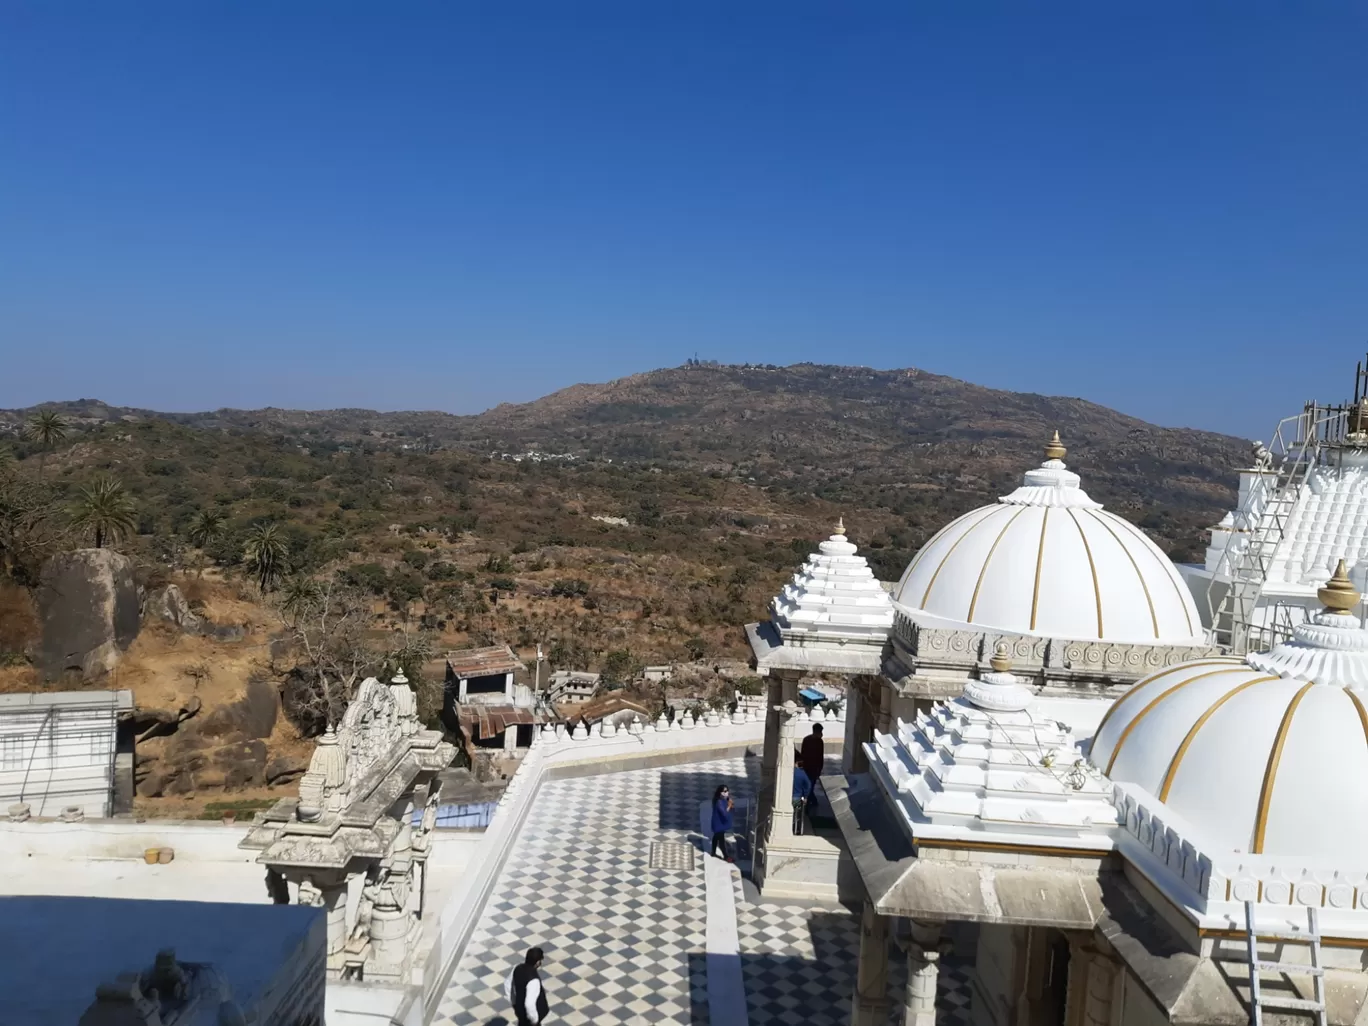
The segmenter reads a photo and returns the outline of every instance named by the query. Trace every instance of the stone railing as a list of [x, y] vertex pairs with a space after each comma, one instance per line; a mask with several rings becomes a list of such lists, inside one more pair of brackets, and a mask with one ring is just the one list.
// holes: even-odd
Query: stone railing
[[[670, 723], [663, 716], [650, 725], [639, 720], [618, 729], [606, 720], [590, 730], [581, 725], [571, 730], [561, 724], [543, 726], [507, 786], [472, 862], [474, 872], [463, 894], [441, 910], [438, 930], [420, 973], [425, 1023], [431, 1020], [543, 782], [560, 771], [581, 772], [587, 767], [596, 767], [593, 772], [612, 772], [615, 764], [675, 758], [695, 750], [700, 760], [739, 748], [759, 749], [764, 737], [765, 710], [741, 707], [732, 715], [713, 713], [697, 720], [687, 714]], [[800, 713], [814, 722], [839, 719], [838, 713]]]
[[1150, 793], [1132, 784], [1114, 784], [1113, 801], [1123, 816], [1117, 848], [1156, 884], [1203, 915], [1224, 916], [1243, 922], [1243, 901], [1275, 909], [1315, 907], [1333, 912], [1368, 912], [1368, 861], [1356, 868], [1308, 857], [1288, 857], [1221, 850], [1201, 840], [1201, 830], [1161, 805]]

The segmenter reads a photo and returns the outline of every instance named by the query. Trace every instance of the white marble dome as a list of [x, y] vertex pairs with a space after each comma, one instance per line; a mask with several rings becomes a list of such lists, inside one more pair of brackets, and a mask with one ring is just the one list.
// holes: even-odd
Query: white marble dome
[[949, 524], [923, 546], [898, 583], [893, 597], [900, 606], [960, 626], [1061, 638], [1135, 643], [1206, 644], [1201, 623], [1190, 593], [1171, 561], [1141, 530], [1092, 501], [1081, 488], [1078, 475], [1067, 470], [1057, 435], [1046, 451], [1047, 463], [1026, 473], [1022, 486], [996, 503], [976, 509]]
[[[1368, 635], [1345, 609], [1328, 609], [1297, 629], [1293, 640], [1264, 653], [1187, 662], [1142, 680], [1112, 705], [1092, 740], [1089, 761], [1115, 781], [1136, 784], [1152, 794], [1216, 843], [1238, 852], [1340, 858], [1358, 863], [1368, 846], [1368, 692]], [[1341, 566], [1339, 590], [1358, 601]], [[1321, 593], [1335, 603], [1335, 579]]]

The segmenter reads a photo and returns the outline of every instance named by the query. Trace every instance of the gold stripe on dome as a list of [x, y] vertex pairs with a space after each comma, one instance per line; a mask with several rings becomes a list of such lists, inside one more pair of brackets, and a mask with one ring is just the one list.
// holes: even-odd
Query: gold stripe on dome
[[1050, 508], [1046, 506], [1043, 517], [1038, 549], [1031, 610], [1030, 629], [1034, 631], [1036, 629], [1038, 604], [1043, 558]]
[[1140, 571], [1133, 555], [1117, 533], [1105, 519], [1097, 516], [1094, 510], [1085, 510], [1111, 535], [1130, 562], [1143, 590], [1151, 616], [1154, 636], [1157, 641], [1160, 637], [1160, 633], [1155, 606], [1144, 575]]
[[983, 581], [996, 549], [1007, 532], [1018, 517], [1030, 507], [1023, 506], [1018, 508], [999, 533], [991, 546], [980, 570], [966, 618], [966, 623], [973, 623], [977, 601]]
[[1094, 733], [1094, 739], [1100, 738], [1103, 729], [1111, 717], [1123, 704], [1136, 695], [1147, 685], [1175, 672], [1206, 666], [1226, 664], [1237, 664], [1244, 665], [1242, 660], [1235, 657], [1219, 657], [1213, 659], [1185, 662], [1161, 670], [1137, 682], [1128, 690], [1113, 702], [1104, 715]]
[[1368, 742], [1368, 708], [1365, 708], [1364, 704], [1355, 691], [1346, 687], [1343, 692], [1350, 698], [1356, 709], [1365, 737], [1365, 741]]
[[1280, 723], [1273, 747], [1266, 765], [1255, 822], [1253, 841], [1251, 852], [1255, 854], [1262, 854], [1265, 839], [1269, 808], [1275, 785], [1277, 772], [1286, 740], [1296, 709], [1307, 692], [1316, 685], [1314, 681], [1310, 681], [1297, 691], [1289, 703]]
[[1247, 669], [1244, 663], [1238, 661], [1235, 665], [1227, 666], [1185, 678], [1163, 691], [1138, 712], [1125, 727], [1112, 750], [1105, 772], [1109, 777], [1126, 740], [1138, 724], [1163, 701], [1175, 693], [1200, 680], [1223, 673], [1238, 672]]
[[1256, 677], [1228, 691], [1219, 698], [1200, 716], [1187, 733], [1170, 762], [1157, 796], [1161, 802], [1166, 801], [1183, 759], [1198, 733], [1211, 717], [1229, 700], [1245, 690], [1257, 684], [1282, 679], [1275, 675]]
[[953, 520], [934, 533], [919, 550], [905, 570], [899, 582], [899, 588], [909, 580], [921, 562], [941, 537], [949, 533], [959, 524], [966, 519], [984, 511], [986, 507], [978, 507], [963, 514]]
[[[999, 511], [1009, 509], [1007, 506], [988, 507], [987, 513], [976, 522], [961, 533], [950, 546], [933, 573], [921, 599], [920, 608], [925, 608], [932, 589], [941, 571], [957, 547], [965, 538]], [[937, 537], [947, 532], [957, 524], [975, 513], [983, 512], [983, 508], [969, 512], [938, 533]], [[936, 539], [934, 538], [925, 548], [929, 549]], [[909, 579], [913, 568], [907, 571]]]
[[1105, 638], [1103, 623], [1103, 615], [1100, 588], [1096, 567], [1086, 535], [1073, 509], [1067, 508], [1068, 513], [1075, 524], [1083, 543], [1091, 572], [1095, 596], [1097, 631], [1097, 637], [1101, 639]]
[[1161, 571], [1174, 589], [1185, 618], [1189, 634], [1194, 632], [1191, 615], [1189, 608], [1191, 601], [1190, 595], [1174, 569], [1173, 564], [1143, 531], [1109, 511], [1101, 510], [1102, 515], [1115, 518], [1134, 530], [1143, 543], [1143, 547], [1156, 561]]

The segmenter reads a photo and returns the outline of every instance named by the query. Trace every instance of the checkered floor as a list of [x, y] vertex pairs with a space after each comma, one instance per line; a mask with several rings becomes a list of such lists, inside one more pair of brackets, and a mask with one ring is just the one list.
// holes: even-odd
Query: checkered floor
[[[738, 904], [737, 918], [750, 1026], [787, 1026], [798, 1021], [808, 1026], [840, 1026], [850, 1019], [859, 941], [859, 917], [844, 909]], [[963, 959], [945, 956], [938, 975], [937, 1026], [969, 1026], [971, 966]], [[902, 1024], [901, 1006], [906, 977], [906, 956], [893, 946], [889, 958], [890, 1024]]]
[[665, 1023], [707, 1024], [704, 859], [696, 858], [694, 870], [650, 869], [651, 843], [698, 838], [699, 803], [724, 781], [738, 794], [753, 793], [759, 760], [736, 759], [548, 782], [538, 796], [439, 1008], [437, 1023], [458, 1026], [493, 1026], [513, 1021], [502, 994], [505, 976], [530, 946], [539, 945], [547, 952], [542, 974], [550, 1006], [548, 1024], [571, 1026]]
[[[623, 1026], [630, 1024], [671, 1023], [707, 1026], [705, 857], [696, 857], [693, 869], [650, 869], [652, 843], [705, 840], [698, 835], [699, 802], [725, 781], [736, 795], [753, 795], [758, 781], [758, 759], [735, 759], [550, 782], [543, 787], [512, 850], [440, 1006], [436, 1020], [439, 1026], [508, 1026], [513, 1020], [503, 996], [503, 980], [529, 947], [539, 945], [547, 952], [542, 972], [550, 1004], [548, 1026]], [[839, 1023], [848, 1021], [858, 943], [858, 919], [846, 911], [745, 904], [737, 879], [737, 921], [751, 1026]], [[962, 964], [949, 960], [940, 973], [940, 1026], [968, 1026], [968, 985]], [[901, 955], [891, 954], [891, 1009], [899, 1008], [905, 967]]]

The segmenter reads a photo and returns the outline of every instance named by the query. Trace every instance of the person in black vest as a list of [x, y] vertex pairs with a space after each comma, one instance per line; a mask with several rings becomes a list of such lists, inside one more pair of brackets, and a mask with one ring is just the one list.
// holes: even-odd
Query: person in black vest
[[543, 960], [544, 954], [540, 947], [533, 947], [527, 952], [523, 963], [515, 967], [506, 979], [505, 994], [512, 1006], [518, 1026], [537, 1026], [547, 1017], [548, 1003], [544, 989], [537, 971]]

